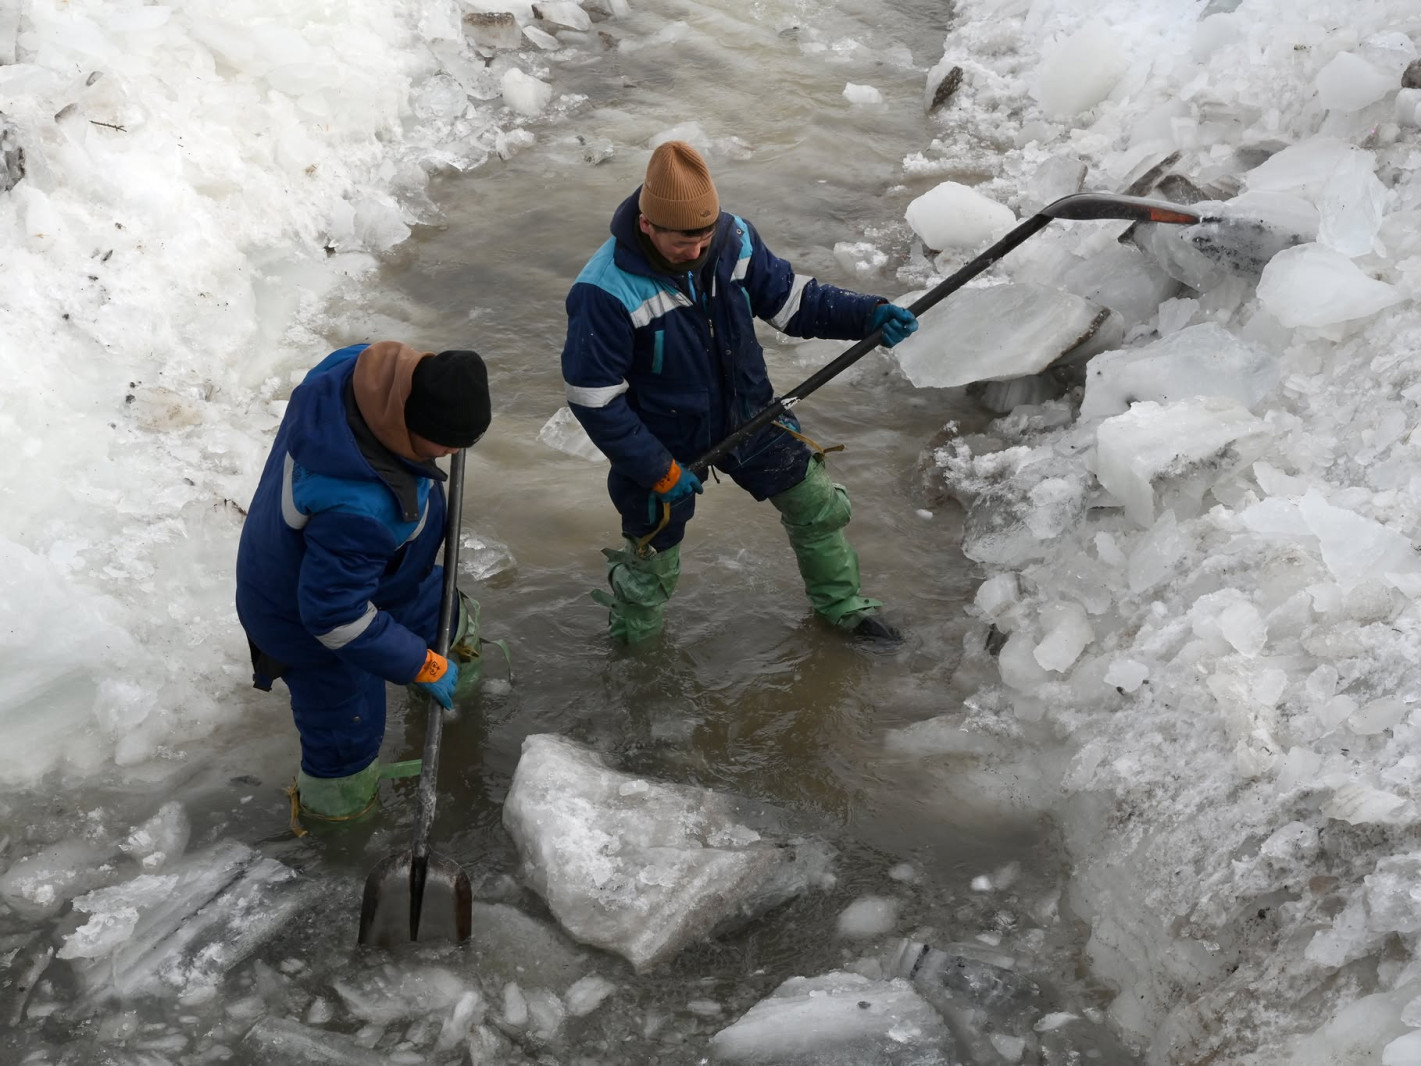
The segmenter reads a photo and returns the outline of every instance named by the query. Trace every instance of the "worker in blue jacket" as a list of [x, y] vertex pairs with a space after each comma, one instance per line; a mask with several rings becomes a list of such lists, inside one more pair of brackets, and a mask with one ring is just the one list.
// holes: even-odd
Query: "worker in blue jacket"
[[[316, 366], [293, 391], [244, 523], [237, 558], [236, 608], [252, 650], [255, 685], [268, 691], [279, 676], [288, 686], [302, 754], [296, 787], [302, 812], [335, 821], [354, 817], [373, 806], [382, 772], [377, 757], [386, 728], [386, 683], [414, 684], [449, 708], [459, 676], [459, 666], [434, 651], [443, 583], [439, 554], [445, 528], [444, 473], [434, 461], [477, 442], [491, 421], [486, 366], [475, 351], [420, 352], [396, 341], [342, 347]], [[460, 627], [467, 630], [469, 614], [461, 598]]]
[[[615, 210], [610, 237], [584, 267], [567, 297], [568, 333], [561, 360], [569, 407], [610, 463], [608, 490], [621, 518], [625, 547], [605, 550], [611, 591], [593, 595], [608, 608], [611, 637], [634, 644], [657, 634], [680, 574], [679, 547], [703, 486], [688, 465], [774, 399], [764, 356], [753, 327], [756, 317], [791, 336], [857, 340], [879, 329], [890, 347], [918, 328], [914, 314], [877, 296], [858, 294], [795, 273], [790, 263], [773, 255], [748, 221], [722, 210], [706, 162], [690, 144], [670, 140], [651, 155], [643, 185]], [[877, 615], [881, 602], [861, 596], [857, 555], [843, 531], [851, 515], [846, 489], [830, 481], [821, 452], [809, 447], [792, 418], [752, 436], [715, 466], [758, 500], [768, 499], [780, 513], [814, 611], [840, 630], [879, 640], [897, 640], [898, 632]]]

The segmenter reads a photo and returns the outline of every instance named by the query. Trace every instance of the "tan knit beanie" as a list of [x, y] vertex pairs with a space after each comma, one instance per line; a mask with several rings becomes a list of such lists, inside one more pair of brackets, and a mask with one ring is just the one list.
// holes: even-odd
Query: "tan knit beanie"
[[698, 230], [714, 224], [719, 216], [718, 196], [705, 161], [696, 149], [685, 141], [668, 141], [657, 147], [650, 158], [639, 200], [640, 211], [653, 225], [670, 230]]

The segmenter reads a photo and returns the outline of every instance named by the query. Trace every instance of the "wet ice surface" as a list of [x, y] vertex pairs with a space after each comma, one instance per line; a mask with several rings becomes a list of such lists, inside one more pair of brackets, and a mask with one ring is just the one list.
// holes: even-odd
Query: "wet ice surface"
[[[801, 1049], [804, 1062], [945, 1062], [944, 1024], [926, 992], [915, 992], [883, 962], [903, 931], [944, 938], [974, 929], [1008, 967], [1055, 968], [1069, 956], [1049, 880], [999, 875], [992, 890], [952, 890], [939, 874], [924, 875], [850, 840], [843, 847], [844, 884], [818, 890], [818, 898], [789, 904], [714, 941], [693, 943], [644, 978], [617, 956], [576, 943], [507, 868], [461, 855], [477, 877], [472, 940], [464, 946], [429, 946], [386, 952], [353, 945], [362, 877], [379, 857], [402, 842], [412, 796], [396, 790], [380, 820], [333, 837], [265, 844], [272, 856], [228, 839], [205, 840], [227, 820], [209, 809], [193, 821], [195, 845], [146, 873], [138, 855], [95, 866], [90, 887], [59, 926], [0, 917], [6, 983], [0, 1001], [7, 1027], [0, 1051], [18, 1062], [366, 1062], [431, 1063], [565, 1061], [694, 1063], [712, 1052], [726, 1061], [780, 1061], [777, 1049]], [[112, 943], [92, 932], [99, 917], [133, 926]], [[53, 874], [27, 880], [31, 888], [74, 890]], [[267, 803], [258, 822], [278, 828], [281, 807]], [[893, 885], [891, 906], [863, 889]], [[621, 780], [645, 783], [653, 794], [663, 785], [640, 773]], [[1029, 1026], [1025, 1015], [1005, 1028]]]

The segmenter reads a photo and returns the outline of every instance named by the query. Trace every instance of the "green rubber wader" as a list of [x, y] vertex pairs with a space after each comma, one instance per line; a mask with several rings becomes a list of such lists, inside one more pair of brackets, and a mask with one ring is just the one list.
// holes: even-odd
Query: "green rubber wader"
[[478, 684], [482, 675], [483, 665], [479, 632], [480, 628], [480, 604], [461, 590], [458, 593], [459, 607], [456, 631], [450, 643], [449, 656], [457, 665], [458, 673], [454, 697], [456, 701], [468, 695]]
[[645, 555], [638, 555], [635, 542], [629, 539], [623, 549], [602, 549], [608, 561], [608, 579], [612, 594], [599, 590], [591, 592], [593, 600], [609, 609], [609, 632], [613, 641], [633, 645], [655, 637], [663, 627], [665, 606], [674, 593], [679, 579], [679, 544], [661, 551], [648, 548]]
[[851, 518], [851, 506], [846, 488], [831, 481], [822, 457], [816, 456], [810, 460], [805, 478], [797, 485], [769, 499], [778, 511], [794, 552], [807, 594], [815, 612], [837, 627], [850, 630], [860, 621], [863, 614], [882, 606], [881, 602], [860, 596], [859, 559], [844, 531]]
[[301, 814], [328, 821], [354, 820], [376, 806], [378, 784], [383, 779], [413, 776], [419, 773], [420, 759], [382, 765], [377, 759], [355, 774], [337, 778], [316, 778], [298, 770], [296, 786]]

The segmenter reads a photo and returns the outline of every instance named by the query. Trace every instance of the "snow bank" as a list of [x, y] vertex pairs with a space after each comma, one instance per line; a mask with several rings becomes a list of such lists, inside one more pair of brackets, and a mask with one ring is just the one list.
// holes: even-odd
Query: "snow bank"
[[551, 92], [518, 53], [501, 53], [487, 66], [463, 32], [461, 5], [445, 0], [408, 7], [362, 1], [326, 8], [297, 3], [205, 0], [173, 7], [34, 0], [10, 20], [0, 10], [0, 54], [15, 60], [0, 67], [0, 307], [0, 368], [8, 385], [0, 397], [0, 482], [8, 487], [0, 519], [0, 726], [11, 741], [0, 754], [0, 782], [21, 788], [57, 768], [82, 774], [138, 764], [235, 719], [245, 648], [231, 606], [230, 566], [240, 523], [287, 393], [303, 371], [331, 348], [313, 317], [334, 293], [369, 276], [378, 255], [401, 241], [433, 209], [423, 191], [433, 170], [472, 167], [530, 137], [515, 126], [548, 105]]
[[965, 0], [936, 71], [956, 64], [967, 72], [931, 148], [908, 164], [926, 171], [954, 153], [1001, 145], [1000, 168], [977, 192], [1024, 215], [1079, 166], [1087, 188], [1173, 194], [1283, 223], [1294, 236], [1267, 250], [1261, 280], [1142, 235], [1133, 243], [1183, 288], [1127, 289], [1117, 223], [1054, 225], [1001, 264], [998, 275], [1083, 292], [1082, 274], [1129, 298], [1098, 298], [1127, 317], [1123, 347], [1090, 363], [1084, 410], [1072, 398], [1018, 411], [935, 451], [944, 482], [967, 506], [965, 551], [984, 565], [974, 613], [1006, 639], [993, 659], [981, 630], [968, 636], [963, 669], [986, 678], [954, 725], [972, 734], [1003, 709], [1069, 757], [1055, 784], [1066, 794], [1065, 836], [1076, 866], [1070, 902], [1092, 924], [1089, 952], [1098, 974], [1122, 990], [1110, 1012], [1152, 1060], [1262, 1064], [1413, 1061], [1421, 1032], [1421, 923], [1415, 919], [1416, 832], [1421, 823], [1421, 588], [1415, 544], [1421, 512], [1421, 373], [1413, 356], [1421, 345], [1421, 154], [1408, 127], [1402, 72], [1416, 58], [1421, 22], [1410, 3], [1282, 2], [1019, 4]]

